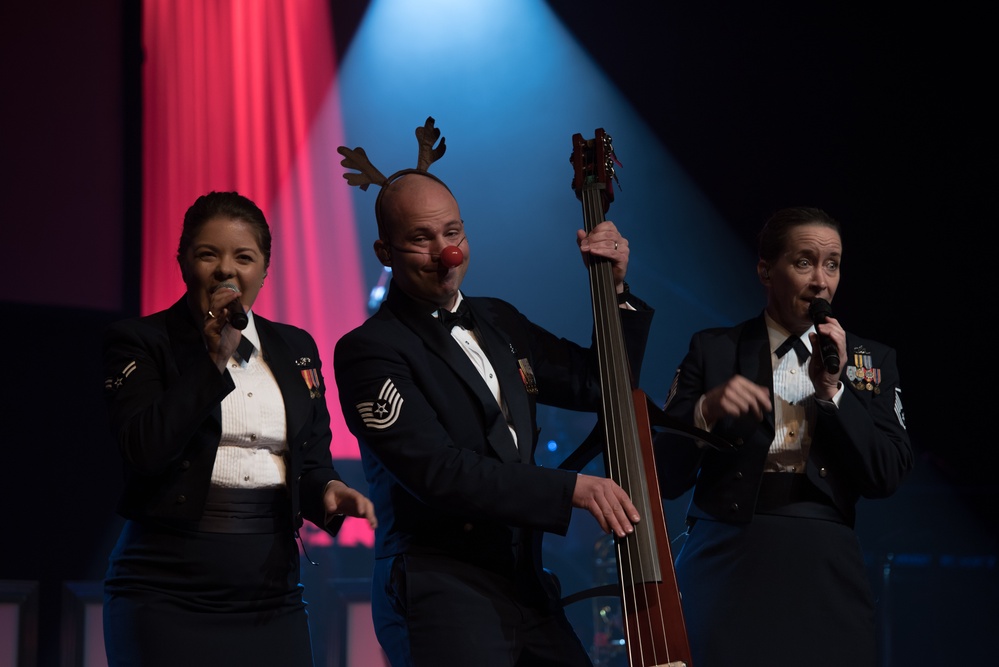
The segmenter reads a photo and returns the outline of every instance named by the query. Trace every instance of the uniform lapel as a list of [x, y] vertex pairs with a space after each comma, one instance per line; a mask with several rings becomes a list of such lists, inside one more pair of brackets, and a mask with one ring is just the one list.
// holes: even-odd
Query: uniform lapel
[[[400, 290], [391, 286], [385, 304], [391, 308], [399, 320], [421, 338], [428, 349], [444, 361], [457, 377], [469, 387], [482, 407], [487, 427], [487, 440], [503, 462], [521, 461], [521, 455], [506, 425], [506, 418], [485, 382], [473, 364], [444, 327], [433, 317], [426, 305], [412, 300]], [[496, 364], [490, 356], [490, 362]], [[481, 327], [477, 320], [477, 327]]]
[[[205, 343], [202, 334], [189, 309], [185, 295], [167, 311], [166, 324], [173, 355], [178, 373], [183, 375], [185, 370], [195, 364], [203, 364], [206, 353]], [[211, 414], [211, 427], [213, 432], [221, 433], [221, 404], [216, 404], [213, 408]]]
[[306, 422], [310, 414], [310, 399], [308, 386], [302, 374], [303, 369], [314, 368], [318, 361], [314, 359], [296, 358], [294, 353], [268, 320], [254, 314], [254, 321], [261, 343], [262, 353], [281, 391], [285, 406], [289, 447], [294, 440], [295, 436]]
[[475, 302], [468, 300], [469, 306], [473, 313], [483, 349], [487, 354], [497, 375], [503, 398], [506, 404], [517, 435], [517, 443], [520, 461], [526, 463], [531, 462], [534, 437], [532, 432], [533, 424], [528, 396], [516, 361], [511, 353], [512, 344], [502, 330], [497, 327], [491, 313], [486, 309], [477, 307]]
[[[771, 360], [769, 337], [763, 314], [746, 324], [740, 335], [737, 348], [738, 360], [738, 370], [740, 374], [758, 384], [769, 388], [771, 401], [773, 402], [773, 371]], [[773, 439], [775, 432], [773, 411], [765, 413], [764, 422], [765, 428], [758, 430], [769, 443]]]

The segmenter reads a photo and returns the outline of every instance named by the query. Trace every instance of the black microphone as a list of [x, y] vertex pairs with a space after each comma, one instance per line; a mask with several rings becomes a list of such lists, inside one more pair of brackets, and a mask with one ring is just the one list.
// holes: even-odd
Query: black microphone
[[[229, 324], [234, 328], [238, 330], [244, 330], [248, 325], [248, 317], [242, 304], [238, 298], [230, 302], [227, 306], [229, 314]], [[238, 293], [239, 289], [232, 283], [228, 282], [224, 282], [217, 285], [215, 289], [226, 288]]]
[[[832, 339], [827, 336], [822, 334], [818, 334], [821, 351], [822, 359], [827, 372], [833, 374], [838, 373], [840, 368], [840, 361], [837, 348]], [[820, 298], [814, 298], [810, 304], [808, 311], [809, 315], [816, 327], [820, 324], [825, 322], [828, 317], [832, 316], [832, 311], [830, 303], [824, 299]]]

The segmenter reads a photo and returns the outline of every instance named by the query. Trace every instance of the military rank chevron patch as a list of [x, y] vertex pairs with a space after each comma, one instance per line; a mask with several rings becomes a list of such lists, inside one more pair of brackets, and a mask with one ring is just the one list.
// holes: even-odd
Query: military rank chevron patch
[[389, 377], [382, 386], [376, 399], [372, 401], [365, 401], [355, 404], [362, 420], [367, 428], [378, 430], [384, 430], [393, 425], [399, 418], [404, 400]]

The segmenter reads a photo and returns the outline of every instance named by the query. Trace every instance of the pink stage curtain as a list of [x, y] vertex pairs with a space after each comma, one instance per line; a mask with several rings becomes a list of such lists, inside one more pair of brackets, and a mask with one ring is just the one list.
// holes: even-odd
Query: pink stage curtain
[[[333, 457], [357, 458], [357, 444], [343, 424], [331, 366], [334, 342], [367, 316], [351, 200], [335, 150], [343, 141], [330, 13], [326, 0], [271, 1], [267, 0], [143, 0], [143, 36], [145, 55], [143, 75], [143, 170], [142, 309], [145, 314], [166, 308], [178, 299], [184, 288], [176, 262], [176, 250], [184, 213], [197, 197], [212, 190], [236, 190], [258, 203], [272, 227], [273, 250], [268, 277], [253, 310], [263, 316], [307, 329], [319, 343], [328, 389], [326, 397], [333, 419]], [[352, 530], [348, 524], [337, 541], [371, 541], [370, 529]]]

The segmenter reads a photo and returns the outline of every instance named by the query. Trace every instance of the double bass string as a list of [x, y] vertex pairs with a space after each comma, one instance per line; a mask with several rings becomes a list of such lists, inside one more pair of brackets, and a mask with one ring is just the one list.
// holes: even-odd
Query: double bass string
[[[658, 491], [650, 415], [656, 414], [656, 426], [662, 426], [664, 416], [640, 389], [632, 387], [632, 380], [610, 260], [591, 256], [589, 263], [596, 343], [602, 399], [604, 439], [604, 458], [608, 477], [612, 478], [629, 494], [641, 517], [632, 534], [615, 540], [628, 667], [690, 667], [690, 653], [673, 564], [662, 499], [649, 491]], [[579, 134], [573, 135], [573, 153], [570, 160], [574, 167], [573, 187], [582, 204], [587, 233], [602, 222], [612, 200], [615, 158], [609, 135], [599, 128], [594, 139], [587, 141]]]
[[[622, 602], [636, 623], [646, 623], [647, 634], [665, 636], [666, 630], [663, 620], [659, 615], [659, 629], [653, 627], [656, 621], [644, 610], [661, 607], [658, 587], [652, 591], [653, 600], [645, 599], [649, 592], [644, 582], [660, 580], [654, 533], [648, 504], [650, 496], [642, 465], [637, 424], [631, 398], [632, 386], [628, 360], [621, 330], [612, 264], [603, 258], [591, 258], [590, 266], [592, 299], [597, 337], [606, 443], [605, 456], [609, 476], [624, 488], [638, 508], [642, 518], [632, 535], [615, 539], [617, 549]], [[645, 665], [647, 656], [659, 664], [655, 642], [643, 642], [641, 632], [631, 632], [630, 622], [626, 627], [626, 645], [630, 654], [638, 653], [638, 664]], [[587, 232], [603, 220], [603, 201], [593, 187], [583, 192]]]

